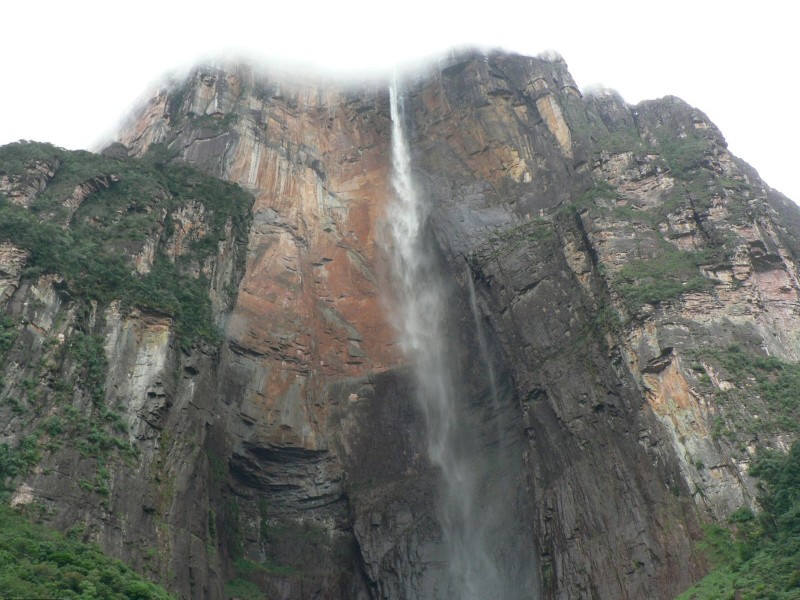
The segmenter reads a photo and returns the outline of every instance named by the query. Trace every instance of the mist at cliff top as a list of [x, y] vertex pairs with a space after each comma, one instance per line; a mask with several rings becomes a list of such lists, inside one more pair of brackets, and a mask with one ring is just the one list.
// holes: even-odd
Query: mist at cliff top
[[800, 189], [790, 148], [800, 137], [800, 126], [792, 111], [799, 84], [793, 74], [793, 63], [800, 51], [791, 4], [767, 0], [744, 10], [731, 3], [674, 1], [668, 5], [627, 1], [599, 3], [510, 2], [480, 5], [480, 10], [465, 3], [412, 0], [384, 5], [366, 0], [250, 3], [243, 0], [229, 0], [223, 3], [143, 1], [122, 5], [89, 1], [66, 3], [47, 0], [37, 3], [13, 3], [4, 8], [0, 53], [4, 76], [0, 118], [0, 144], [22, 139], [48, 141], [67, 148], [91, 148], [112, 132], [123, 117], [166, 72], [178, 72], [201, 60], [222, 56], [245, 56], [296, 71], [306, 69], [349, 78], [388, 72], [394, 64], [414, 62], [458, 46], [475, 45], [533, 55], [554, 49], [562, 55], [581, 89], [600, 84], [614, 88], [630, 103], [672, 94], [703, 110], [721, 129], [734, 153], [751, 163], [769, 184], [799, 201]]

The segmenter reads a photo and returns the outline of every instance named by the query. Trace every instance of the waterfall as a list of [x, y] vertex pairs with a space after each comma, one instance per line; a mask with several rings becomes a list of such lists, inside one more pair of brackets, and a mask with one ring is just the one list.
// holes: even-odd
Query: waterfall
[[492, 396], [492, 404], [495, 414], [500, 411], [499, 398], [499, 394], [494, 364], [489, 350], [489, 346], [483, 326], [477, 304], [477, 297], [471, 270], [467, 268], [467, 280], [468, 284], [470, 308], [474, 322], [482, 360], [486, 366], [489, 379], [491, 398]]
[[[520, 576], [521, 570], [531, 570], [532, 563], [524, 552], [516, 552], [519, 524], [513, 517], [514, 495], [501, 473], [505, 468], [500, 450], [489, 451], [477, 441], [478, 435], [469, 428], [475, 425], [475, 415], [469, 416], [470, 403], [464, 401], [462, 376], [448, 358], [453, 353], [446, 342], [446, 294], [429, 237], [425, 235], [429, 209], [416, 189], [412, 175], [410, 149], [404, 125], [403, 102], [395, 78], [390, 89], [392, 129], [392, 146], [394, 199], [388, 212], [392, 262], [398, 297], [397, 322], [403, 350], [412, 362], [418, 403], [426, 420], [428, 460], [441, 471], [442, 487], [439, 493], [439, 518], [442, 529], [442, 542], [447, 564], [446, 598], [456, 600], [486, 600], [490, 598], [531, 598], [533, 593], [527, 583], [529, 576]], [[499, 402], [494, 367], [487, 360], [494, 413]], [[489, 355], [483, 331], [478, 331], [481, 354]]]

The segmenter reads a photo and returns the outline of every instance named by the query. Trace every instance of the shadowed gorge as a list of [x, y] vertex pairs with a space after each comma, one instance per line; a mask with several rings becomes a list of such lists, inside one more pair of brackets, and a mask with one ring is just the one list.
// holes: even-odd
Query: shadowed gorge
[[[779, 531], [753, 529], [761, 513], [789, 522], [790, 507], [773, 503], [792, 470], [780, 461], [797, 437], [797, 372], [800, 355], [800, 210], [729, 152], [722, 134], [701, 111], [671, 96], [630, 106], [611, 90], [582, 95], [562, 59], [467, 51], [453, 52], [413, 73], [361, 84], [293, 79], [238, 62], [200, 65], [144, 102], [100, 156], [26, 142], [0, 148], [0, 479], [6, 504], [58, 530], [72, 530], [180, 598], [270, 599], [675, 598], [723, 561], [718, 581], [733, 582], [729, 564], [760, 567], [787, 538]], [[751, 545], [753, 553], [728, 564], [731, 544]], [[774, 494], [760, 495], [750, 464]], [[783, 571], [779, 585], [796, 585]]]

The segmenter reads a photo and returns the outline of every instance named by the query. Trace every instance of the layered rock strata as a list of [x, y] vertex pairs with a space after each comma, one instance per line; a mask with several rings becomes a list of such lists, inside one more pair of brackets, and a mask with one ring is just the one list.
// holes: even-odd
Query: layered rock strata
[[[517, 525], [509, 534], [538, 557], [531, 598], [670, 598], [700, 577], [708, 567], [697, 547], [703, 525], [755, 500], [747, 465], [756, 447], [785, 447], [797, 435], [793, 410], [752, 374], [768, 363], [789, 370], [800, 357], [797, 268], [799, 211], [727, 150], [724, 138], [703, 113], [672, 97], [629, 106], [611, 91], [582, 96], [562, 60], [463, 51], [405, 79], [405, 102], [415, 178], [430, 206], [429, 239], [450, 292], [444, 334], [463, 385], [463, 424], [485, 450], [487, 471], [514, 493]], [[436, 510], [439, 475], [425, 457], [424, 424], [394, 326], [384, 220], [391, 197], [390, 119], [387, 86], [302, 81], [236, 64], [197, 67], [186, 79], [159, 91], [122, 129], [115, 152], [171, 165], [187, 164], [239, 185], [255, 197], [242, 262], [224, 234], [216, 254], [188, 271], [204, 278], [223, 341], [180, 345], [173, 314], [145, 312], [113, 302], [91, 318], [87, 331], [103, 340], [105, 404], [118, 406], [137, 458], [106, 466], [104, 510], [96, 511], [97, 481], [86, 458], [67, 443], [14, 477], [13, 503], [46, 507], [46, 518], [64, 529], [83, 521], [88, 535], [184, 597], [222, 598], [253, 593], [279, 598], [431, 598], [444, 561]], [[79, 306], [53, 275], [25, 276], [26, 249], [5, 241], [0, 248], [0, 291], [19, 333], [5, 357], [5, 400], [37, 385], [43, 399], [28, 417], [8, 416], [3, 440], [19, 448], [56, 407], [52, 384], [29, 368], [74, 331]], [[150, 237], [131, 251], [134, 270], [144, 277], [158, 252], [175, 255], [208, 224], [207, 208], [187, 202], [171, 213], [169, 234]], [[0, 192], [23, 211], [58, 180], [58, 164], [32, 162], [0, 176]], [[68, 219], [119, 174], [105, 169], [63, 195]], [[53, 380], [65, 379], [74, 363], [56, 365]], [[77, 411], [88, 411], [86, 400], [72, 399]]]

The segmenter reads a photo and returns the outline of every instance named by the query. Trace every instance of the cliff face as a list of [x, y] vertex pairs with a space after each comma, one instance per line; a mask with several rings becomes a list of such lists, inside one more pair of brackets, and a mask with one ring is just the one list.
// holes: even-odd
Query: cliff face
[[13, 144], [0, 149], [5, 199], [0, 206], [3, 242], [3, 374], [0, 485], [9, 504], [86, 540], [98, 541], [105, 550], [188, 596], [221, 595], [220, 560], [213, 552], [213, 509], [209, 492], [208, 432], [218, 415], [218, 328], [232, 306], [243, 270], [252, 198], [233, 186], [184, 168], [62, 150], [42, 144]]
[[[3, 441], [22, 461], [0, 473], [11, 487], [10, 501], [65, 529], [81, 522], [87, 536], [184, 597], [435, 598], [444, 560], [436, 509], [440, 476], [427, 460], [423, 420], [394, 326], [385, 219], [391, 196], [391, 128], [387, 87], [292, 81], [238, 65], [199, 67], [182, 83], [160, 91], [121, 131], [118, 145], [94, 162], [59, 151], [1, 155], [0, 191], [15, 222], [50, 224], [80, 240], [84, 226], [105, 232], [91, 249], [120, 250], [126, 265], [101, 295], [90, 292], [112, 267], [89, 273], [52, 266], [31, 239], [4, 231], [0, 251], [0, 296], [6, 304], [0, 348], [4, 355]], [[669, 598], [690, 585], [708, 568], [695, 545], [702, 525], [754, 500], [747, 464], [756, 447], [785, 447], [796, 435], [796, 404], [783, 379], [800, 359], [797, 264], [800, 212], [727, 151], [721, 134], [701, 112], [672, 97], [629, 107], [611, 91], [582, 97], [562, 61], [466, 52], [405, 80], [405, 102], [415, 178], [431, 209], [427, 232], [448, 289], [449, 310], [443, 330], [463, 389], [464, 421], [485, 459], [486, 471], [513, 492], [509, 546], [536, 557], [529, 569], [542, 598]], [[249, 191], [253, 208], [233, 186], [218, 189], [183, 162]], [[200, 309], [178, 291], [189, 288], [208, 301]], [[134, 216], [142, 234], [125, 240]], [[211, 320], [224, 331], [221, 341], [204, 323]]]

